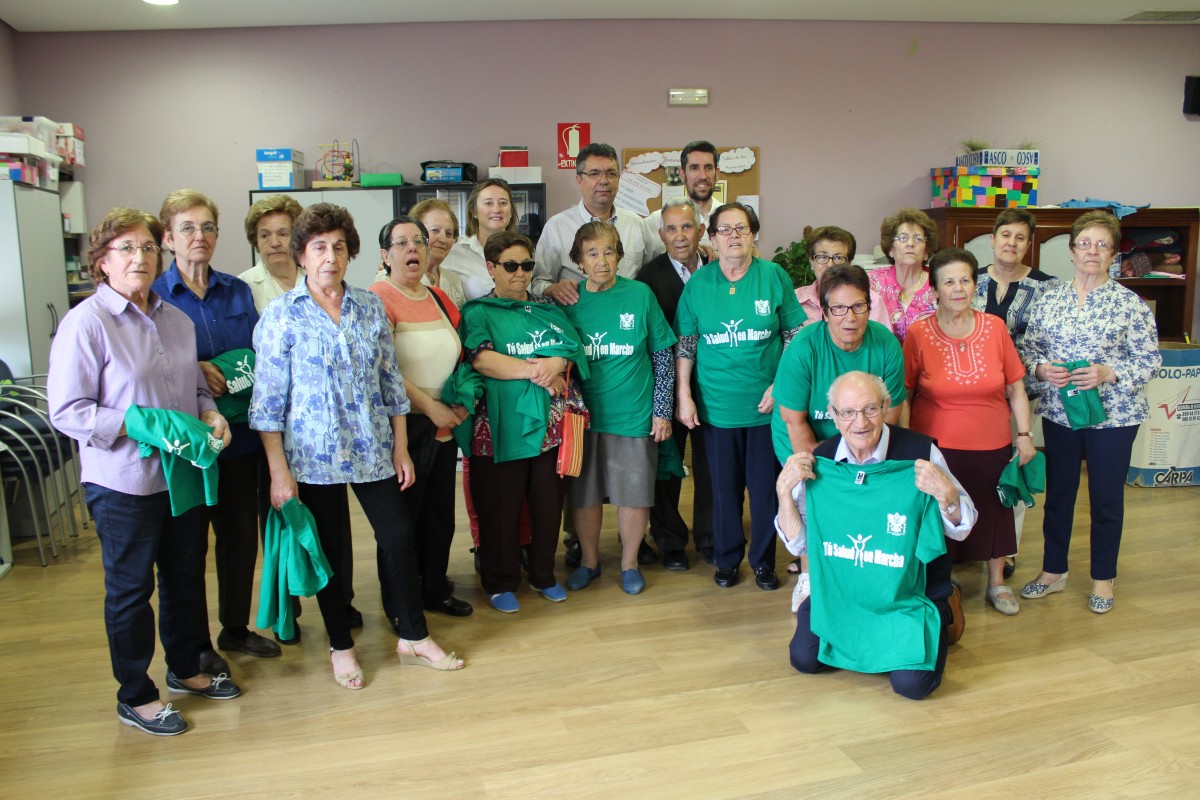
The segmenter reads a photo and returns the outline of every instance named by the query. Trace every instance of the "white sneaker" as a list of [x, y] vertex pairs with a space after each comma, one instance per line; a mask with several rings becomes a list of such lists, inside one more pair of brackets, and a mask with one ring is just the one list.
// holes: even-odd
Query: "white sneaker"
[[791, 609], [792, 613], [796, 613], [799, 607], [810, 594], [810, 586], [809, 573], [803, 572], [798, 575], [796, 586], [793, 591]]

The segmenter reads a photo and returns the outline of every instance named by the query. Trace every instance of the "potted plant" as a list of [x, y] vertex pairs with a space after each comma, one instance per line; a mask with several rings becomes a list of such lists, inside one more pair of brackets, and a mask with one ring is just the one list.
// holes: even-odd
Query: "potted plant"
[[808, 256], [806, 238], [811, 232], [811, 226], [806, 226], [803, 232], [804, 237], [798, 242], [793, 241], [786, 247], [778, 247], [772, 259], [774, 263], [779, 264], [789, 275], [793, 281], [794, 287], [799, 287], [811, 284], [816, 280]]

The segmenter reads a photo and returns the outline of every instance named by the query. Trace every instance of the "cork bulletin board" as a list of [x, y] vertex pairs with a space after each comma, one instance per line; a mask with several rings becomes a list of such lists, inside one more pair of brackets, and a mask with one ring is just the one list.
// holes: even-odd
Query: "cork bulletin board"
[[[680, 170], [681, 149], [661, 148], [626, 148], [621, 151], [622, 161], [622, 174], [616, 204], [644, 216], [660, 208], [665, 200], [686, 195]], [[714, 190], [714, 201], [716, 205], [726, 202], [739, 201], [751, 206], [761, 215], [759, 204], [759, 147], [717, 147], [719, 179]]]

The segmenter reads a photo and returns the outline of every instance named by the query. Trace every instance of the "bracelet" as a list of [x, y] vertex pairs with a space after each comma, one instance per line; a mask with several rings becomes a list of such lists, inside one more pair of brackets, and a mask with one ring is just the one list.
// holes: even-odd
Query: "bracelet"
[[958, 511], [959, 505], [957, 500], [950, 504], [944, 509], [942, 509], [942, 513], [949, 515], [954, 513]]
[[1022, 432], [1023, 431], [1018, 431], [1016, 434], [1017, 437], [1030, 437], [1031, 439], [1031, 432], [1026, 431]]

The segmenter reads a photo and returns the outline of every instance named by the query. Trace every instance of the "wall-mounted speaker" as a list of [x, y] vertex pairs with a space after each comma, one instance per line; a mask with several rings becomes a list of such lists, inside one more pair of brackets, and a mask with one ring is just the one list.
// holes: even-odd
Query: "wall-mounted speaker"
[[1189, 76], [1185, 78], [1185, 94], [1183, 106], [1183, 112], [1187, 115], [1200, 115], [1200, 76]]

